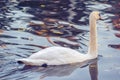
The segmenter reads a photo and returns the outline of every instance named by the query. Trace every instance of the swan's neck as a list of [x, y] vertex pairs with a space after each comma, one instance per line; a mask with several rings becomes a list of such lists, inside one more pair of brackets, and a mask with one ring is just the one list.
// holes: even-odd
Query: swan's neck
[[90, 36], [89, 47], [88, 54], [89, 54], [93, 57], [97, 57], [97, 52], [98, 54], [97, 47], [97, 33], [96, 24], [96, 20], [95, 19], [91, 19], [90, 17], [90, 23], [89, 21], [90, 27]]

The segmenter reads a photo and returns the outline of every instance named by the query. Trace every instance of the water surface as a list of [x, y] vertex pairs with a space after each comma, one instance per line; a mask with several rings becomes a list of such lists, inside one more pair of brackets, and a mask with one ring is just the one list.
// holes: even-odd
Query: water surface
[[[119, 80], [120, 78], [120, 66], [119, 62], [120, 58], [120, 50], [119, 52], [120, 47], [119, 43], [120, 37], [119, 39], [120, 31], [119, 33], [120, 28], [119, 24], [120, 14], [120, 1], [118, 0], [113, 1], [101, 0], [94, 1], [84, 0], [33, 0], [2, 0], [0, 3], [0, 46], [1, 44], [0, 51], [0, 79], [3, 80]], [[81, 52], [87, 52], [89, 37], [89, 19], [88, 17], [90, 13], [91, 12], [95, 10], [100, 11], [101, 15], [104, 20], [102, 21], [98, 21], [97, 25], [98, 27], [98, 35], [99, 55], [99, 59], [98, 59], [88, 63], [90, 64], [83, 63], [71, 65], [58, 66], [54, 66], [46, 68], [45, 69], [40, 67], [30, 67], [18, 64], [15, 60], [16, 59], [20, 58], [27, 57], [32, 54], [47, 47], [58, 45], [56, 46], [62, 46], [72, 48]]]

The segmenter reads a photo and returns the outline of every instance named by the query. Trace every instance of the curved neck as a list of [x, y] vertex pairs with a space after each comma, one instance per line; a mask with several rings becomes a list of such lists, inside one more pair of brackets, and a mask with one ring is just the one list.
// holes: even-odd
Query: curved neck
[[90, 26], [90, 35], [89, 48], [88, 53], [94, 57], [97, 57], [97, 52], [98, 54], [97, 49], [97, 32], [96, 25], [96, 21], [93, 17], [91, 20], [91, 17], [89, 22]]

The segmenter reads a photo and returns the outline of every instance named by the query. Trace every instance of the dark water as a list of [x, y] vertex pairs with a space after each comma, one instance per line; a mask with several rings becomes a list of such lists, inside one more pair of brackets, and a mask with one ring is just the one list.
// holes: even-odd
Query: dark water
[[[119, 22], [120, 16], [120, 1], [118, 0], [95, 0], [97, 1], [91, 0], [92, 1], [86, 0], [17, 0], [1, 0], [0, 3], [0, 59], [0, 80], [119, 80], [120, 78], [120, 62], [119, 64], [120, 58], [120, 31], [119, 33], [120, 27]], [[27, 57], [33, 53], [50, 46], [54, 46], [55, 45], [69, 47], [77, 50], [81, 52], [87, 52], [89, 31], [88, 19], [89, 13], [95, 10], [101, 11], [101, 15], [104, 20], [102, 21], [98, 21], [98, 35], [99, 54], [101, 57], [100, 56], [98, 60], [91, 61], [93, 62], [87, 65], [83, 63], [79, 64], [59, 66], [54, 66], [46, 68], [46, 69], [38, 67], [25, 67], [19, 64], [14, 60], [20, 58]]]

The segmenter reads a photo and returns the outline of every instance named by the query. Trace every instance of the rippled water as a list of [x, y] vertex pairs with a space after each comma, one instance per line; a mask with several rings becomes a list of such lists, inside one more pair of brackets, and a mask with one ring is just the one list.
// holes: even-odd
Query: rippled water
[[[86, 0], [31, 0], [1, 0], [0, 3], [0, 59], [0, 80], [119, 80], [120, 78], [120, 66], [119, 62], [120, 58], [120, 53], [119, 48], [120, 50], [119, 41], [120, 39], [118, 35], [119, 35], [119, 31], [120, 27], [119, 25], [120, 13], [119, 8], [120, 10], [120, 1], [118, 0], [113, 1], [103, 0], [92, 1]], [[98, 21], [98, 35], [99, 55], [101, 56], [98, 60], [94, 60], [88, 64], [83, 63], [79, 64], [59, 66], [54, 66], [46, 68], [34, 67], [30, 67], [18, 64], [15, 60], [16, 59], [20, 58], [27, 57], [33, 53], [50, 46], [55, 46], [53, 45], [69, 47], [77, 50], [81, 52], [87, 52], [89, 31], [88, 18], [89, 14], [94, 10], [97, 10], [101, 12], [101, 15], [104, 20], [102, 21]], [[118, 34], [117, 37], [115, 36], [116, 32]]]

